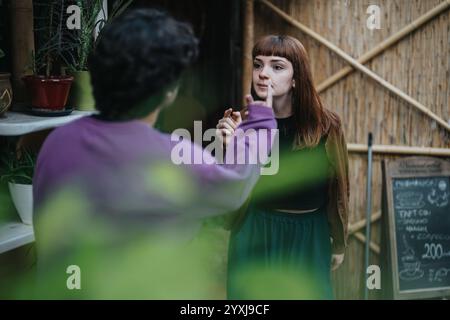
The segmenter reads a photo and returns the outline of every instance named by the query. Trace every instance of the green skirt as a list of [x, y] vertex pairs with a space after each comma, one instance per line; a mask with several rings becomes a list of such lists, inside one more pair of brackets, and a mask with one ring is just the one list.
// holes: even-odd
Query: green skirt
[[247, 211], [244, 221], [231, 232], [228, 259], [227, 299], [333, 299], [330, 270], [331, 256], [331, 248], [329, 227], [325, 207], [311, 213], [293, 214], [269, 210], [263, 210], [250, 205]]

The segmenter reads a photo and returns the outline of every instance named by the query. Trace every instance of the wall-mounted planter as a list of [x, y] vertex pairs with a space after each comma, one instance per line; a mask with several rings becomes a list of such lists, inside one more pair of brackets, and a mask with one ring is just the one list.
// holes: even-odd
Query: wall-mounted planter
[[13, 97], [12, 89], [10, 79], [11, 74], [9, 73], [0, 73], [0, 117], [3, 117], [4, 113], [8, 110], [11, 105]]

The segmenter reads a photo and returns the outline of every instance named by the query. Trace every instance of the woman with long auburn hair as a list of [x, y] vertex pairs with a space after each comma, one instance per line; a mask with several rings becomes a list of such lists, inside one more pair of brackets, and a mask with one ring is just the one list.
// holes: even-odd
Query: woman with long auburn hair
[[[228, 299], [281, 298], [332, 299], [331, 272], [343, 262], [347, 236], [349, 187], [348, 182], [348, 155], [341, 121], [338, 115], [324, 107], [314, 85], [307, 53], [300, 41], [292, 37], [268, 35], [262, 38], [255, 44], [252, 53], [253, 67], [250, 102], [254, 99], [265, 100], [270, 98], [278, 125], [280, 158], [278, 173], [261, 177], [247, 203], [238, 213], [230, 226], [231, 231], [228, 260]], [[223, 138], [225, 148], [241, 120], [240, 113], [229, 108], [217, 125], [218, 132]]]

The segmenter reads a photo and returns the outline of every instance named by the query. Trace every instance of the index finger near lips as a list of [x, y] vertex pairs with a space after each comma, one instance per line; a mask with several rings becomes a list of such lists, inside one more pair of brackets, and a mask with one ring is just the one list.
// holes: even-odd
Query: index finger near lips
[[272, 82], [270, 79], [267, 89], [268, 89], [267, 94], [266, 103], [271, 109], [272, 107], [273, 95], [273, 91]]

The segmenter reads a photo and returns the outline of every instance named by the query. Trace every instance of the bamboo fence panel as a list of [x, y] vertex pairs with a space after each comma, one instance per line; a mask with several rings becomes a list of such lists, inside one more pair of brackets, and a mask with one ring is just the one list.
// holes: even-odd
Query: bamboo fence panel
[[[382, 183], [381, 160], [386, 159], [395, 159], [415, 154], [426, 154], [449, 158], [450, 134], [444, 127], [384, 88], [361, 72], [351, 72], [321, 93], [324, 104], [339, 114], [345, 126], [345, 133], [349, 148], [350, 180], [351, 189], [349, 221], [351, 225], [365, 218], [365, 193], [356, 190], [365, 190], [367, 171], [367, 157], [365, 151], [368, 132], [373, 132], [375, 148], [373, 158], [373, 198], [372, 213], [381, 212], [381, 191]], [[431, 19], [366, 62], [364, 66], [412, 98], [425, 106], [448, 124], [450, 117], [450, 9], [440, 11]], [[355, 59], [369, 52], [413, 22], [439, 6], [443, 6], [444, 0], [380, 0], [376, 3], [381, 9], [381, 29], [370, 30], [366, 27], [367, 7], [373, 3], [369, 1], [351, 0], [326, 1], [322, 0], [271, 0], [270, 2], [307, 27], [323, 37]], [[299, 39], [308, 51], [315, 83], [320, 84], [349, 64], [317, 41], [288, 23], [260, 1], [255, 1], [254, 14], [254, 39], [269, 34], [289, 34]], [[364, 261], [364, 247], [357, 238], [351, 235], [344, 265], [333, 274], [335, 297], [343, 299], [362, 299], [365, 282]], [[372, 224], [372, 242], [380, 245], [381, 233], [381, 218]], [[371, 263], [381, 265], [379, 256], [371, 251]], [[370, 298], [380, 298], [379, 293], [370, 290]]]

